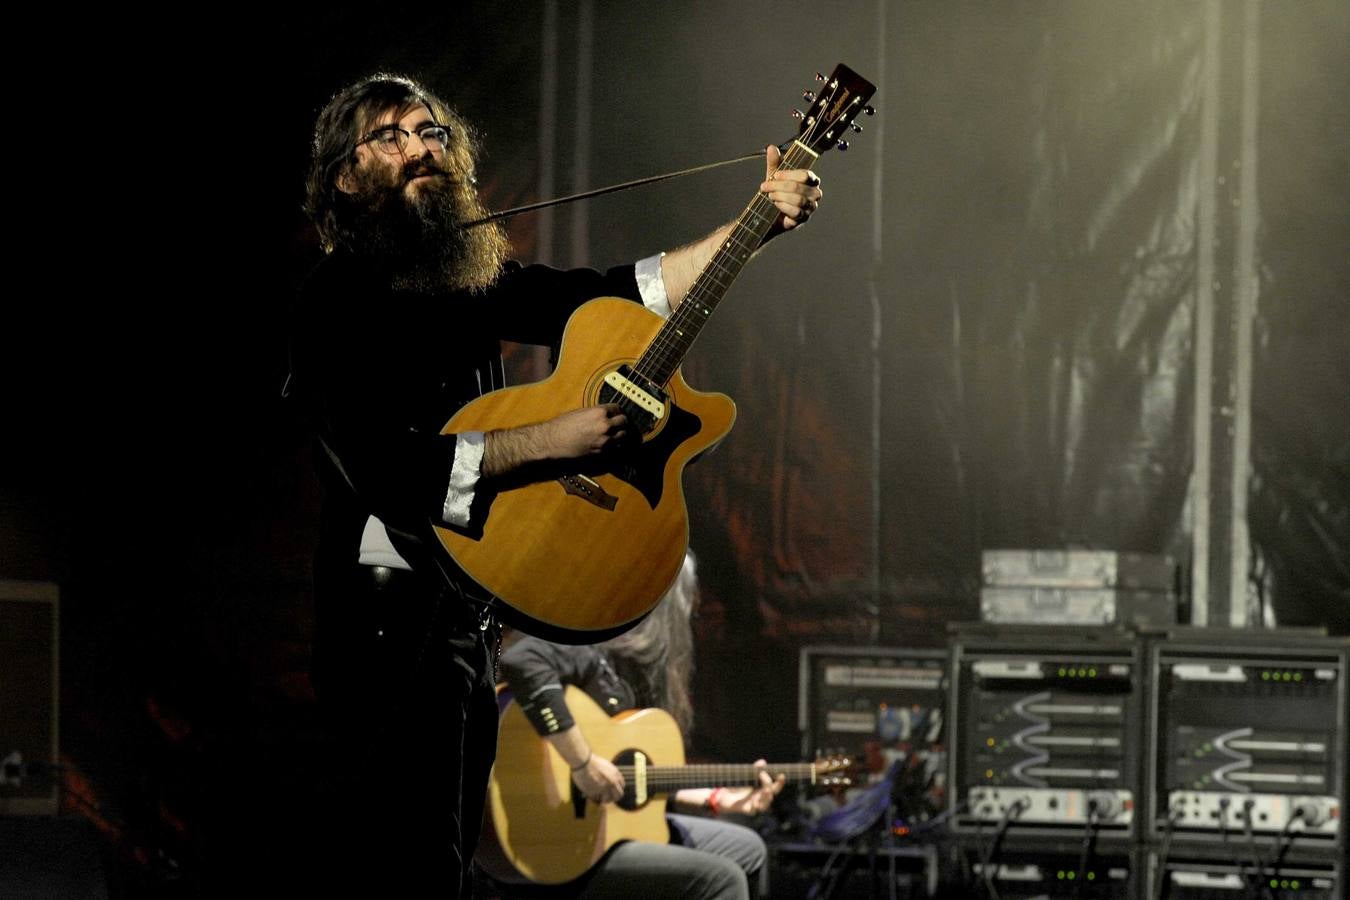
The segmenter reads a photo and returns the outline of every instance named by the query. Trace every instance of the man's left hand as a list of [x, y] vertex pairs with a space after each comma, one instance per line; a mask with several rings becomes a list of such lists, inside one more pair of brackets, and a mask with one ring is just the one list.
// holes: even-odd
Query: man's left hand
[[776, 778], [771, 777], [767, 771], [765, 759], [757, 760], [755, 765], [758, 770], [758, 785], [754, 787], [730, 787], [722, 789], [722, 799], [719, 806], [722, 811], [751, 816], [759, 815], [769, 809], [775, 796], [784, 788], [785, 777], [781, 775]]
[[787, 169], [778, 171], [782, 155], [776, 146], [768, 145], [766, 153], [766, 179], [760, 186], [760, 192], [773, 202], [780, 214], [767, 236], [766, 240], [805, 223], [818, 207], [823, 195], [819, 178], [814, 172], [804, 169]]

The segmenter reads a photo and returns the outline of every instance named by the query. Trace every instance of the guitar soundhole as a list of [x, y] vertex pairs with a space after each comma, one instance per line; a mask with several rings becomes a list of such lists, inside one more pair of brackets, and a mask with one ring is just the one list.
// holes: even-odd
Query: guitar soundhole
[[[633, 811], [646, 804], [639, 804], [636, 799], [633, 771], [634, 761], [638, 752], [642, 752], [646, 758], [646, 767], [656, 766], [656, 761], [644, 752], [636, 749], [627, 749], [618, 754], [612, 761], [624, 772], [625, 780], [625, 788], [623, 797], [615, 804], [626, 811]], [[649, 801], [653, 795], [652, 787], [649, 782], [647, 796]]]
[[662, 387], [637, 374], [632, 367], [633, 360], [614, 360], [597, 370], [588, 383], [584, 392], [585, 402], [589, 404], [599, 404], [614, 403], [618, 405], [645, 442], [661, 431], [667, 417], [656, 418], [633, 401], [619, 394], [616, 389], [603, 381], [608, 374], [617, 373], [632, 381], [661, 402], [669, 402], [669, 397]]

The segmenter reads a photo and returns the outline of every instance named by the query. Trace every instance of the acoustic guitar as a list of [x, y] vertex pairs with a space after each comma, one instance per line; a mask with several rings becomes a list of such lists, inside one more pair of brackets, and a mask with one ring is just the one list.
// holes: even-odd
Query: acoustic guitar
[[[558, 884], [583, 876], [614, 844], [626, 840], [667, 843], [669, 834], [665, 817], [667, 797], [685, 787], [748, 786], [759, 783], [755, 765], [685, 765], [682, 733], [672, 717], [660, 709], [634, 710], [611, 717], [582, 690], [569, 685], [564, 700], [594, 753], [614, 762], [625, 778], [625, 795], [618, 802], [598, 805], [587, 800], [573, 785], [567, 761], [535, 731], [516, 702], [508, 702], [501, 715], [497, 758], [489, 782], [488, 809], [491, 818], [476, 860], [498, 881]], [[769, 764], [768, 773], [795, 782], [830, 785], [847, 784], [852, 760], [832, 757], [811, 763]]]
[[[681, 477], [686, 465], [726, 436], [735, 419], [735, 404], [725, 395], [692, 390], [679, 372], [682, 361], [732, 283], [779, 216], [773, 202], [757, 193], [671, 317], [665, 321], [639, 304], [616, 298], [599, 298], [582, 305], [566, 323], [557, 369], [542, 382], [492, 391], [461, 408], [441, 433], [496, 430], [540, 422], [580, 407], [616, 402], [641, 438], [630, 447], [590, 460], [529, 467], [477, 487], [470, 528], [435, 526], [441, 544], [459, 567], [509, 608], [508, 619], [531, 632], [566, 642], [598, 642], [637, 624], [655, 605], [679, 573], [689, 537]], [[856, 116], [873, 111], [866, 105], [876, 88], [844, 65], [839, 65], [811, 97], [797, 136], [783, 154], [781, 169], [810, 168], [821, 153], [844, 142]]]

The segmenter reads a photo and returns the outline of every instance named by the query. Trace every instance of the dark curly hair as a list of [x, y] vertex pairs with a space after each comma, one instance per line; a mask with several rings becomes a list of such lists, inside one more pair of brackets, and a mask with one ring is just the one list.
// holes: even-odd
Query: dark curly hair
[[324, 251], [331, 252], [340, 238], [347, 197], [337, 186], [337, 180], [346, 167], [354, 165], [356, 145], [372, 121], [385, 111], [394, 110], [401, 113], [424, 104], [437, 122], [449, 125], [452, 133], [451, 145], [447, 149], [459, 171], [472, 175], [478, 147], [477, 136], [448, 105], [423, 85], [407, 77], [383, 72], [368, 76], [338, 92], [325, 106], [317, 118], [312, 145], [312, 158], [306, 184], [306, 210], [316, 226]]

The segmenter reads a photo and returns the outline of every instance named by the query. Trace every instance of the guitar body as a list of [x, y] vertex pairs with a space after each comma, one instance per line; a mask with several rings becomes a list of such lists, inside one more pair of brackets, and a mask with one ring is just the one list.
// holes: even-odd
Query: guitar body
[[[499, 750], [489, 783], [488, 802], [492, 828], [485, 830], [485, 847], [478, 860], [498, 880], [555, 884], [573, 880], [588, 871], [614, 844], [625, 839], [667, 844], [666, 797], [654, 796], [637, 806], [630, 802], [633, 787], [619, 804], [574, 803], [569, 766], [547, 741], [539, 737], [517, 704], [508, 704], [500, 721]], [[657, 708], [634, 711], [611, 718], [580, 689], [570, 685], [565, 691], [566, 704], [595, 754], [612, 760], [623, 758], [638, 747], [654, 765], [683, 765], [683, 742], [677, 722]]]
[[[525, 628], [557, 640], [592, 643], [621, 632], [649, 613], [679, 573], [688, 540], [687, 512], [680, 478], [687, 463], [721, 439], [735, 422], [735, 404], [725, 395], [693, 391], [677, 370], [666, 386], [665, 410], [640, 445], [611, 456], [550, 467], [538, 466], [478, 488], [473, 515], [479, 529], [436, 528], [439, 539], [457, 565], [515, 612]], [[606, 376], [638, 360], [665, 321], [636, 302], [603, 297], [581, 306], [567, 323], [557, 369], [545, 381], [491, 392], [463, 407], [447, 424], [443, 432], [488, 431], [545, 421], [569, 410], [599, 404]], [[582, 492], [568, 491], [559, 477], [581, 478]], [[607, 502], [595, 502], [584, 494], [596, 486]]]

